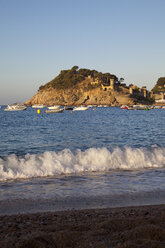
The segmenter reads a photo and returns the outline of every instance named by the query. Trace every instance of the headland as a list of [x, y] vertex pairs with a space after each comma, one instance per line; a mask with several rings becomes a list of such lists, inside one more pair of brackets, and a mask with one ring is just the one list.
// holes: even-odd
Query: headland
[[59, 75], [49, 82], [44, 85], [40, 86], [38, 92], [31, 99], [26, 102], [27, 105], [39, 104], [43, 104], [48, 106], [51, 105], [80, 106], [78, 105], [99, 105], [116, 106], [120, 106], [125, 104], [129, 105], [134, 104], [146, 104], [150, 105], [157, 101], [163, 102], [165, 89], [163, 83], [165, 79], [161, 80], [161, 88], [158, 81], [158, 87], [155, 86], [152, 91], [147, 90], [146, 86], [139, 88], [138, 86], [131, 84], [128, 87], [124, 82], [123, 78], [118, 79], [117, 76], [110, 73], [102, 73], [95, 70], [83, 69], [78, 69], [78, 66], [75, 66], [69, 70], [62, 70]]

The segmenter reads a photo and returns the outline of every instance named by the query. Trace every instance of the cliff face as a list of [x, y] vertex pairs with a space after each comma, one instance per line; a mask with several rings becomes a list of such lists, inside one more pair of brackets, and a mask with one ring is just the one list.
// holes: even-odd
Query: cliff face
[[111, 90], [104, 91], [101, 87], [97, 87], [89, 90], [85, 87], [85, 85], [80, 84], [79, 87], [68, 89], [63, 90], [61, 89], [51, 89], [41, 90], [28, 101], [25, 103], [28, 105], [38, 104], [53, 105], [64, 105], [68, 106], [77, 105], [113, 105], [118, 106], [122, 104], [133, 104], [133, 99], [129, 97], [129, 93], [126, 91], [125, 93], [121, 88], [120, 91], [109, 91]]

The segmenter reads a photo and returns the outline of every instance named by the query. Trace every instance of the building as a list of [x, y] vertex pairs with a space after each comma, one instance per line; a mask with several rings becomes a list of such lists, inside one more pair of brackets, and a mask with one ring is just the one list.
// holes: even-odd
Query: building
[[101, 85], [102, 89], [105, 91], [109, 90], [114, 91], [116, 88], [117, 90], [117, 84], [114, 78], [110, 78], [110, 81], [108, 85], [102, 84]]
[[133, 97], [140, 97], [149, 98], [153, 98], [153, 93], [152, 91], [148, 91], [146, 87], [147, 86], [142, 86], [144, 87], [140, 88], [135, 85], [131, 84], [129, 87], [129, 94]]

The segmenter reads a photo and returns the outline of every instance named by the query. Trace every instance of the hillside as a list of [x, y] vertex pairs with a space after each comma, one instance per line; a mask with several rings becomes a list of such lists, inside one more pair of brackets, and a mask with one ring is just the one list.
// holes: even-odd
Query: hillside
[[154, 93], [165, 92], [165, 77], [160, 77], [157, 82], [153, 89], [152, 90]]
[[110, 78], [115, 78], [113, 79], [118, 80], [116, 76], [112, 74], [108, 73], [102, 73], [95, 70], [83, 69], [78, 69], [78, 66], [75, 66], [68, 70], [62, 70], [58, 76], [51, 81], [47, 83], [43, 86], [40, 86], [39, 90], [43, 90], [52, 88], [55, 89], [67, 89], [74, 88], [87, 77], [89, 76], [94, 80], [97, 78], [100, 83], [105, 83], [105, 84], [109, 82]]
[[[115, 75], [108, 73], [102, 73], [95, 70], [83, 69], [79, 69], [75, 66], [69, 70], [62, 70], [58, 76], [51, 81], [40, 87], [37, 94], [33, 96], [30, 100], [25, 103], [28, 105], [39, 104], [41, 103], [47, 105], [107, 105], [111, 105], [118, 106], [122, 104], [134, 104], [135, 99], [131, 98], [129, 94], [129, 89], [125, 86], [120, 83]], [[110, 86], [110, 79], [113, 79], [117, 86], [117, 90], [109, 90], [103, 89], [102, 85], [106, 86]]]

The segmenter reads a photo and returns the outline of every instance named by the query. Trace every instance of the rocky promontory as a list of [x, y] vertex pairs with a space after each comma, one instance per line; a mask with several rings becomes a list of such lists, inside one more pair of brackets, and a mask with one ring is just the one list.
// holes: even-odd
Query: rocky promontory
[[[130, 95], [129, 87], [122, 83], [122, 80], [118, 80], [118, 79], [115, 75], [108, 73], [100, 73], [95, 70], [83, 69], [79, 69], [75, 66], [69, 70], [65, 70], [61, 71], [59, 75], [51, 81], [44, 85], [39, 88], [38, 93], [33, 96], [30, 100], [25, 103], [28, 105], [38, 104], [51, 105], [62, 105], [71, 106], [76, 105], [98, 105], [119, 106], [123, 104], [133, 104], [141, 100]], [[140, 101], [145, 100], [144, 98]]]

